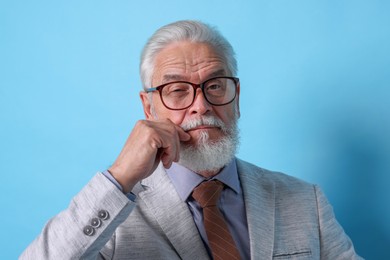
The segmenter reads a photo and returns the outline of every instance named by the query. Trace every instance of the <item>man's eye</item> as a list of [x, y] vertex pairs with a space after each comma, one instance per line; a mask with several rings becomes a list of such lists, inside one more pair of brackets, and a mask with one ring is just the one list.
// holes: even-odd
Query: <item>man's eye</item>
[[183, 94], [188, 92], [188, 88], [173, 88], [171, 89], [170, 89], [168, 93], [171, 94]]
[[208, 90], [217, 90], [221, 89], [221, 85], [213, 84], [215, 85], [208, 86]]
[[189, 90], [186, 88], [174, 88], [169, 91], [171, 92], [183, 92]]
[[190, 89], [189, 90], [188, 86], [182, 85], [172, 85], [174, 86], [170, 86], [165, 89], [167, 95], [183, 95], [188, 93]]
[[214, 84], [207, 86], [206, 91], [208, 92], [212, 92], [214, 93], [224, 91], [225, 87], [223, 85], [219, 84]]

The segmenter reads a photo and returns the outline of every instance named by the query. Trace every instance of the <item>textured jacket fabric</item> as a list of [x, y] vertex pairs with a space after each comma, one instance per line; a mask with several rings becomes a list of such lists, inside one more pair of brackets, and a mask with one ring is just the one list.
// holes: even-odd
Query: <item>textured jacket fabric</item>
[[[42, 232], [22, 254], [19, 259], [209, 259], [208, 255], [186, 203], [181, 200], [161, 164], [156, 171], [149, 177], [140, 182], [133, 191], [137, 196], [136, 202], [132, 202], [100, 172], [74, 197], [67, 209], [57, 215], [47, 223]], [[250, 254], [252, 259], [361, 259], [355, 252], [351, 241], [335, 219], [332, 208], [319, 188], [290, 176], [266, 170], [237, 159], [238, 172], [243, 190], [250, 238]], [[85, 227], [91, 225], [91, 221], [96, 220], [102, 210], [108, 213], [108, 218], [100, 221], [100, 226], [86, 231]]]

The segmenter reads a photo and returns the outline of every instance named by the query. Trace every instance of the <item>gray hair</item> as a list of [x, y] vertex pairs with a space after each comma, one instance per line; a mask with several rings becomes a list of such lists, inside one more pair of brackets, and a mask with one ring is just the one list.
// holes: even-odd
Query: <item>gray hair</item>
[[172, 23], [162, 27], [153, 34], [144, 47], [141, 55], [140, 70], [141, 79], [144, 89], [151, 87], [152, 76], [154, 72], [154, 63], [156, 55], [163, 49], [170, 44], [174, 42], [187, 41], [203, 43], [210, 45], [213, 49], [221, 54], [226, 63], [227, 69], [231, 76], [236, 76], [237, 72], [237, 63], [234, 51], [230, 44], [216, 28], [199, 21], [184, 20]]

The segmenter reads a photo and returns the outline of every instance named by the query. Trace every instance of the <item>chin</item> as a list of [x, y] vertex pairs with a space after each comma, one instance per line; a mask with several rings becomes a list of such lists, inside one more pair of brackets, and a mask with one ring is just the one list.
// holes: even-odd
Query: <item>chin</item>
[[229, 135], [221, 135], [217, 140], [212, 140], [207, 133], [205, 133], [200, 135], [195, 145], [190, 143], [183, 143], [181, 147], [179, 164], [197, 173], [206, 172], [217, 172], [229, 163], [235, 156], [236, 151], [239, 143], [237, 134]]

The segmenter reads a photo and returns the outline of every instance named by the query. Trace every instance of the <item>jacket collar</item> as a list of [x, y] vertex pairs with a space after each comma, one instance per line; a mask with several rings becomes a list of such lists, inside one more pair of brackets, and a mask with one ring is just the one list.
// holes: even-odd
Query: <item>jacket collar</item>
[[195, 255], [200, 259], [208, 259], [209, 257], [190, 212], [186, 203], [182, 201], [166, 173], [161, 163], [152, 175], [141, 182], [141, 185], [144, 186], [144, 190], [138, 194], [139, 199], [143, 200], [146, 205], [153, 213], [161, 228], [182, 259], [193, 259]]

